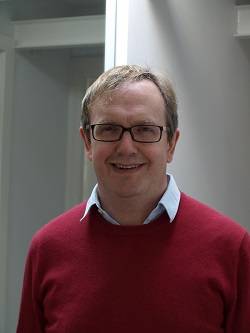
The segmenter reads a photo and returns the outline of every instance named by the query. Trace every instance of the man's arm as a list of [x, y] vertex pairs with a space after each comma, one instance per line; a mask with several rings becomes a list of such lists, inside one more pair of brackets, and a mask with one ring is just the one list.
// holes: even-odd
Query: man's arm
[[38, 264], [35, 259], [35, 250], [32, 244], [26, 261], [24, 277], [21, 303], [17, 328], [17, 333], [43, 333], [43, 321], [42, 310], [41, 306], [38, 301], [38, 297], [36, 288], [37, 270], [36, 268]]
[[250, 333], [250, 234], [246, 233], [241, 243], [241, 246], [239, 250], [238, 270], [234, 273], [237, 274], [237, 282], [235, 287], [237, 288], [235, 301], [232, 310], [229, 315], [226, 332], [229, 333]]

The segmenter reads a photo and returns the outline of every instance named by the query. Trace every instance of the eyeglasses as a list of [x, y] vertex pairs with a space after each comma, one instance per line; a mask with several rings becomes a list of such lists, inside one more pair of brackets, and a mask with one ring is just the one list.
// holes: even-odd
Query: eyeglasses
[[122, 136], [123, 136], [124, 132], [128, 131], [131, 136], [133, 141], [144, 143], [152, 143], [157, 142], [161, 140], [163, 130], [167, 131], [167, 126], [147, 125], [138, 125], [126, 128], [120, 125], [108, 124], [94, 124], [89, 126], [88, 124], [87, 129], [91, 128], [93, 138], [98, 141], [109, 142], [115, 142], [121, 140]]

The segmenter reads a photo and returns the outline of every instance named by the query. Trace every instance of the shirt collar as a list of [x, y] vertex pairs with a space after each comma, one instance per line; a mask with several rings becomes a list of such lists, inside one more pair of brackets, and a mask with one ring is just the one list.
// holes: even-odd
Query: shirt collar
[[[152, 211], [144, 222], [145, 225], [150, 222], [163, 212], [165, 210], [169, 217], [170, 224], [174, 219], [177, 213], [180, 201], [180, 191], [178, 188], [174, 178], [171, 174], [168, 174], [169, 181], [168, 186], [166, 190], [160, 200], [156, 208]], [[87, 202], [85, 211], [80, 221], [82, 222], [92, 207], [95, 205], [97, 206], [99, 212], [105, 219], [113, 224], [119, 225], [119, 223], [110, 216], [106, 211], [102, 209], [98, 196], [98, 184], [96, 184], [93, 189], [91, 194]]]
[[168, 174], [169, 179], [168, 186], [165, 192], [160, 200], [158, 205], [163, 205], [168, 214], [171, 223], [173, 221], [177, 213], [180, 201], [181, 194], [179, 188], [178, 188], [174, 178], [171, 174]]

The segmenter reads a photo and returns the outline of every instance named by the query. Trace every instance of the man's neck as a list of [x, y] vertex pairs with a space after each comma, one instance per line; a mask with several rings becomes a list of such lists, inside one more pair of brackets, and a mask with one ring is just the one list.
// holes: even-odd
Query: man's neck
[[157, 195], [153, 196], [148, 196], [146, 193], [143, 198], [133, 197], [119, 197], [114, 195], [110, 195], [106, 196], [99, 192], [99, 198], [102, 208], [114, 219], [121, 225], [141, 225], [145, 220], [150, 213], [157, 205], [165, 190], [165, 188], [162, 192]]

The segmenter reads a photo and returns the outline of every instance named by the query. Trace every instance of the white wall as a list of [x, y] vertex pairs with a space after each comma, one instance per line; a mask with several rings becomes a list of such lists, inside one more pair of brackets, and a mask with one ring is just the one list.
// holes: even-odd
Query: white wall
[[11, 137], [10, 136], [10, 130], [12, 111], [12, 96], [14, 61], [14, 44], [12, 39], [13, 31], [10, 19], [9, 3], [5, 2], [0, 4], [0, 333], [5, 332], [6, 294], [7, 272], [7, 245], [8, 223], [8, 205], [9, 181], [10, 149], [9, 149]]
[[188, 0], [138, 0], [130, 1], [129, 16], [128, 49], [128, 63], [141, 63], [168, 74], [174, 83], [178, 94], [181, 135], [174, 162], [171, 169], [174, 174], [181, 189], [231, 216], [244, 225], [250, 228], [249, 217], [250, 211], [249, 207], [250, 181], [249, 173], [250, 167], [250, 136], [249, 132], [250, 116], [249, 110], [250, 102], [250, 83], [249, 79], [250, 69], [250, 40], [238, 40], [233, 37], [235, 24], [234, 5], [233, 0]]
[[11, 5], [10, 2], [0, 2], [0, 34], [2, 34], [8, 36], [12, 36], [13, 34], [13, 25], [11, 24], [10, 17], [11, 13], [10, 8]]
[[68, 67], [68, 55], [58, 51], [33, 51], [16, 53], [16, 68], [15, 95], [12, 133], [13, 137], [12, 146], [10, 200], [9, 223], [8, 258], [7, 320], [7, 332], [15, 332], [16, 318], [20, 300], [20, 291], [23, 273], [24, 260], [32, 234], [40, 227], [50, 219], [64, 210], [65, 168], [66, 124], [67, 115]]
[[68, 136], [67, 159], [66, 163], [67, 167], [66, 175], [65, 208], [67, 209], [80, 202], [80, 200], [88, 198], [92, 190], [93, 186], [96, 182], [96, 178], [91, 164], [85, 155], [83, 144], [79, 134], [80, 118], [80, 108], [82, 99], [89, 84], [103, 72], [104, 62], [103, 55], [99, 53], [82, 56], [78, 49], [75, 49], [72, 56], [70, 66], [70, 80], [68, 122]]

